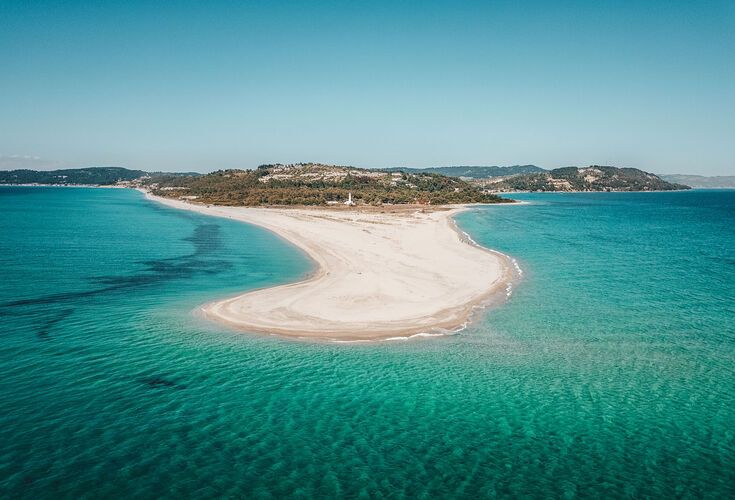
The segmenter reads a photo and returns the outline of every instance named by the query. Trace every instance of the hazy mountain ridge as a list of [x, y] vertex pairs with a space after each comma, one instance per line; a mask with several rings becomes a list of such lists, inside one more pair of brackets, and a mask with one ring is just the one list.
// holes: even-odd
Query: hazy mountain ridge
[[392, 172], [425, 173], [435, 173], [452, 177], [459, 177], [477, 179], [543, 172], [548, 170], [534, 165], [515, 165], [513, 166], [455, 166], [437, 167], [419, 168], [393, 167], [381, 170]]
[[623, 168], [593, 165], [588, 167], [566, 167], [552, 170], [547, 172], [531, 174], [522, 174], [509, 177], [481, 180], [476, 182], [488, 190], [494, 192], [525, 191], [541, 191], [560, 192], [583, 191], [665, 191], [689, 189], [686, 185], [668, 182], [654, 174], [633, 168]]
[[659, 177], [668, 182], [683, 184], [696, 188], [735, 188], [735, 176], [709, 176], [682, 174], [660, 174]]
[[[624, 191], [685, 189], [689, 187], [704, 188], [735, 188], [735, 176], [708, 176], [681, 174], [668, 174], [656, 175], [636, 169], [599, 166], [587, 167], [583, 170], [595, 169], [599, 172], [589, 172], [582, 178], [579, 173], [582, 169], [575, 167], [566, 167], [547, 171], [534, 165], [518, 165], [506, 167], [492, 166], [457, 166], [416, 169], [396, 167], [381, 169], [365, 169], [354, 167], [326, 165], [315, 163], [301, 163], [298, 174], [293, 170], [288, 174], [270, 174], [273, 179], [284, 176], [296, 178], [300, 176], [302, 181], [331, 176], [344, 177], [346, 169], [365, 175], [378, 172], [385, 174], [404, 172], [408, 175], [438, 175], [456, 178], [464, 178], [489, 190], [498, 191], [534, 190], [540, 191]], [[193, 177], [205, 175], [195, 172], [172, 173], [166, 172], [149, 172], [118, 167], [87, 167], [46, 171], [42, 170], [20, 169], [0, 171], [0, 184], [96, 185], [108, 185], [133, 183], [144, 177], [164, 177], [169, 179], [179, 177]], [[284, 169], [288, 165], [265, 165], [259, 168]], [[321, 175], [315, 172], [321, 169]]]

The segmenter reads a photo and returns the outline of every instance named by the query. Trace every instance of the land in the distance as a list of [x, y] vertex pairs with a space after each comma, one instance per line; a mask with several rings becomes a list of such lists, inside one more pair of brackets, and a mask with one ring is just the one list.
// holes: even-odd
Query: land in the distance
[[[604, 166], [570, 167], [548, 170], [532, 165], [504, 167], [439, 167], [423, 169], [398, 168], [372, 169], [311, 163], [263, 165], [251, 170], [234, 169], [217, 171], [208, 174], [147, 172], [116, 167], [97, 167], [48, 171], [17, 170], [0, 172], [0, 184], [105, 185], [147, 188], [159, 196], [195, 200], [206, 203], [235, 206], [326, 205], [344, 203], [352, 192], [352, 200], [359, 205], [413, 204], [434, 205], [472, 203], [499, 203], [511, 201], [500, 197], [498, 193], [524, 191], [556, 192], [561, 191], [658, 191], [689, 189], [688, 185], [669, 181], [640, 169]], [[712, 187], [702, 181], [702, 187]]]
[[311, 163], [286, 165], [263, 165], [254, 170], [231, 170], [219, 171], [200, 176], [153, 176], [144, 183], [155, 195], [168, 197], [189, 199], [219, 205], [243, 206], [320, 205], [338, 204], [351, 201], [360, 205], [408, 204], [437, 205], [473, 203], [499, 203], [511, 201], [488, 192], [481, 187], [458, 178], [429, 173], [393, 172]]
[[473, 182], [492, 192], [510, 192], [523, 191], [542, 192], [637, 191], [668, 191], [689, 189], [689, 186], [668, 182], [654, 174], [633, 168], [622, 168], [593, 165], [585, 168], [573, 167], [568, 167], [542, 172], [476, 180]]
[[[148, 172], [140, 170], [133, 170], [122, 167], [86, 167], [82, 168], [47, 170], [40, 170], [20, 169], [0, 171], [0, 185], [40, 185], [63, 186], [104, 186], [125, 185], [129, 183], [140, 182], [153, 175], [163, 175], [159, 172]], [[201, 175], [193, 172], [185, 173], [167, 173], [164, 175], [171, 176]]]
[[351, 199], [355, 205], [411, 204], [434, 205], [472, 203], [499, 203], [512, 202], [459, 178], [430, 173], [391, 172], [344, 166], [305, 163], [288, 165], [264, 165], [252, 170], [221, 170], [207, 174], [187, 173], [150, 173], [114, 167], [102, 167], [42, 172], [23, 170], [0, 172], [0, 184], [88, 185], [142, 187], [161, 197], [179, 198], [214, 204], [239, 206], [324, 205], [343, 203]]
[[735, 188], [735, 176], [707, 176], [697, 175], [675, 174], [668, 174], [659, 176], [663, 179], [669, 182], [682, 184], [696, 188]]

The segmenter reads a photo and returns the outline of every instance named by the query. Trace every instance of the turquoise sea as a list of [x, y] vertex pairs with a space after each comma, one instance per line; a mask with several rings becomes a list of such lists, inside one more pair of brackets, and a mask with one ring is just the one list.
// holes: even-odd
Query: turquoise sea
[[485, 207], [461, 214], [457, 223], [478, 242], [516, 257], [525, 273], [509, 302], [492, 310], [459, 334], [440, 338], [370, 344], [307, 343], [234, 332], [194, 316], [196, 305], [243, 290], [296, 280], [310, 271], [308, 259], [269, 232], [247, 225], [161, 207], [128, 190], [0, 187], [0, 270], [0, 498], [304, 498], [349, 497], [726, 498], [735, 496], [735, 191], [517, 195], [529, 205]]

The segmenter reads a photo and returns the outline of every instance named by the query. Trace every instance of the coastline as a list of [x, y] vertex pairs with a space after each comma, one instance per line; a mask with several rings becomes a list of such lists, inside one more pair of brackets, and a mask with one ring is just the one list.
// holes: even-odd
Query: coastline
[[105, 189], [128, 189], [128, 186], [92, 184], [53, 184], [31, 183], [12, 184], [4, 183], [0, 183], [0, 187], [36, 187], [59, 188], [82, 188]]
[[147, 199], [172, 207], [235, 220], [256, 225], [274, 233], [300, 249], [315, 263], [314, 270], [306, 279], [284, 285], [254, 290], [203, 305], [199, 310], [204, 317], [247, 332], [277, 335], [292, 338], [338, 342], [401, 340], [412, 337], [439, 336], [464, 328], [477, 310], [507, 300], [520, 271], [515, 261], [506, 255], [480, 246], [456, 226], [453, 216], [469, 208], [463, 205], [428, 209], [397, 206], [386, 209], [290, 208], [234, 207], [207, 205], [159, 197], [141, 189]]

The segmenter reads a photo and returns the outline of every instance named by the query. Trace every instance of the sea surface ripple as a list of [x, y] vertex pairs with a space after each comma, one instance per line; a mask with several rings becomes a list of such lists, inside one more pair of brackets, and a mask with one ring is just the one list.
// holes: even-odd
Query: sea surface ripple
[[32, 498], [411, 497], [734, 497], [735, 490], [735, 191], [519, 195], [528, 205], [479, 208], [459, 215], [457, 222], [478, 243], [515, 257], [524, 274], [507, 303], [492, 309], [457, 335], [368, 344], [310, 343], [234, 332], [203, 320], [192, 313], [200, 304], [247, 289], [292, 281], [309, 272], [309, 260], [281, 240], [254, 226], [163, 208], [128, 190], [1, 187], [0, 306], [3, 339], [0, 355], [0, 497]]

